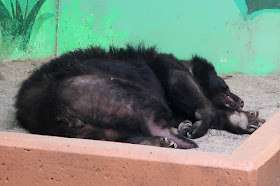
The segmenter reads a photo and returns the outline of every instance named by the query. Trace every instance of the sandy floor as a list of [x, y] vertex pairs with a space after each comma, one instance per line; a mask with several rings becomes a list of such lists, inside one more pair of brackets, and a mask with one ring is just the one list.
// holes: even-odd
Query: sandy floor
[[[240, 96], [244, 100], [245, 104], [244, 110], [259, 110], [261, 118], [268, 119], [280, 109], [280, 75], [276, 75], [264, 77], [260, 77], [245, 75], [233, 75], [233, 77], [226, 80], [232, 92]], [[45, 61], [19, 61], [17, 62], [12, 62], [0, 63], [0, 131], [22, 132], [25, 133], [27, 132], [19, 126], [14, 118], [15, 108], [14, 110], [13, 104], [15, 100], [15, 96], [21, 82], [28, 77], [32, 71]], [[195, 140], [199, 146], [198, 150], [213, 152], [230, 153], [240, 145], [249, 135], [237, 135], [229, 133], [225, 131], [210, 130], [206, 136]]]

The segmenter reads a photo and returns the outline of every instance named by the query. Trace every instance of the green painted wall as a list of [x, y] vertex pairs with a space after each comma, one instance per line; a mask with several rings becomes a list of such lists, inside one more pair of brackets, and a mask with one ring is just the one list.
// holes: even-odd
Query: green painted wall
[[[20, 42], [16, 42], [8, 37], [12, 41], [8, 43], [3, 35], [4, 30], [1, 12], [5, 12], [0, 3], [1, 31], [1, 49], [0, 60], [5, 61], [13, 59], [41, 58], [63, 53], [76, 48], [84, 48], [90, 45], [100, 45], [107, 48], [110, 44], [121, 46], [128, 42], [136, 44], [143, 41], [149, 45], [156, 45], [160, 51], [173, 53], [180, 58], [189, 58], [194, 54], [198, 54], [210, 60], [215, 66], [219, 73], [243, 73], [259, 75], [266, 75], [280, 71], [280, 7], [279, 0], [272, 0], [268, 1], [262, 0], [176, 0], [171, 1], [167, 0], [107, 0], [45, 0], [36, 17], [40, 26], [35, 27], [35, 21], [27, 47], [24, 48]], [[29, 12], [35, 4], [36, 0], [18, 0], [20, 5], [23, 9], [28, 1]], [[10, 0], [1, 0], [6, 7], [10, 7], [8, 11], [12, 16]], [[19, 32], [5, 32], [9, 35], [15, 34], [18, 39]], [[14, 8], [18, 1], [12, 0]], [[9, 44], [14, 42], [13, 47], [9, 48]], [[6, 22], [6, 26], [12, 24]]]

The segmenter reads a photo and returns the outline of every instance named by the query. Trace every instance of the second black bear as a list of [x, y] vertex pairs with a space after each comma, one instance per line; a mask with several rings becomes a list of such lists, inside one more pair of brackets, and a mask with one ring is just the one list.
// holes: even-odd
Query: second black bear
[[[229, 87], [217, 74], [213, 66], [204, 59], [199, 57], [194, 57], [189, 61], [179, 60], [170, 54], [159, 53], [153, 48], [127, 46], [126, 48], [119, 48], [111, 47], [109, 52], [97, 47], [70, 52], [45, 64], [24, 81], [18, 93], [16, 103], [17, 112], [16, 116], [21, 125], [32, 133], [69, 137], [94, 139], [155, 145], [160, 146], [169, 146], [187, 149], [197, 146], [192, 140], [171, 130], [172, 127], [178, 128], [179, 124], [187, 118], [194, 123], [188, 130], [188, 136], [193, 139], [205, 134], [209, 128], [221, 118], [227, 108], [238, 111], [243, 107], [243, 101], [237, 96], [230, 92]], [[252, 129], [238, 131], [238, 133], [250, 133]], [[250, 129], [250, 123], [246, 124]], [[224, 120], [229, 120], [226, 116]]]

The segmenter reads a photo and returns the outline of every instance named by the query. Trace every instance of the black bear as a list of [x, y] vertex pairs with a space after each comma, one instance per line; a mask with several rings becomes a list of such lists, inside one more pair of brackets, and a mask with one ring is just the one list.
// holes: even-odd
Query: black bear
[[[67, 53], [53, 60], [34, 71], [30, 77], [24, 81], [18, 93], [15, 105], [17, 109], [16, 116], [21, 125], [32, 133], [69, 137], [95, 139], [154, 145], [159, 146], [168, 146], [189, 149], [197, 146], [190, 138], [196, 138], [205, 134], [210, 127], [220, 126], [220, 120], [226, 120], [230, 122], [229, 117], [232, 112], [241, 110], [244, 102], [237, 96], [230, 92], [229, 87], [217, 74], [213, 66], [204, 59], [196, 56], [189, 61], [176, 59], [172, 54], [158, 53], [153, 47], [147, 48], [141, 45], [135, 47], [129, 46], [122, 48], [110, 47], [109, 51], [96, 47]], [[179, 134], [170, 129], [178, 128], [179, 124], [187, 118], [194, 123], [187, 128], [188, 137]], [[251, 133], [251, 123], [247, 122], [248, 129], [238, 130], [237, 133]]]

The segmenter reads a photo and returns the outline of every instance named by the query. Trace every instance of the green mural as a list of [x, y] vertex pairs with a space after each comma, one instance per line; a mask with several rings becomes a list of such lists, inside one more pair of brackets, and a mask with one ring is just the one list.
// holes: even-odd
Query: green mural
[[123, 0], [106, 1], [100, 0], [0, 0], [0, 62], [15, 59], [40, 58], [54, 56], [78, 48], [85, 48], [91, 45], [99, 45], [106, 48], [110, 45], [122, 46], [127, 43], [136, 44], [143, 41], [148, 45], [156, 45], [159, 51], [173, 53], [176, 57], [186, 59], [191, 58], [193, 54], [201, 55], [213, 63], [219, 73], [242, 73], [258, 75], [266, 75], [276, 72], [280, 72], [280, 24], [280, 5], [279, 0], [200, 0], [176, 0], [172, 1], [158, 0], [143, 0], [139, 1]]
[[[54, 16], [54, 14], [49, 13], [45, 13], [38, 16], [39, 11], [46, 0], [38, 0], [37, 2], [30, 0], [26, 0], [24, 8], [18, 0], [12, 1], [13, 0], [8, 0], [6, 6], [0, 0], [0, 18], [1, 16], [0, 23], [1, 39], [0, 48], [5, 50], [5, 53], [0, 53], [0, 60], [1, 58], [1, 54], [5, 54], [5, 57], [13, 52], [14, 49], [16, 48], [25, 52], [29, 43], [32, 30], [37, 33], [41, 26], [45, 21]], [[30, 4], [34, 4], [31, 8]], [[7, 6], [10, 6], [9, 9]], [[9, 10], [10, 7], [10, 12]]]

